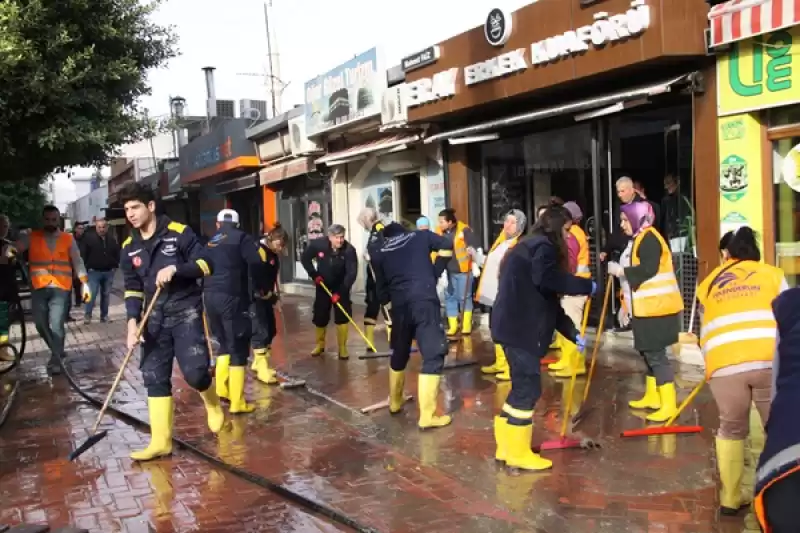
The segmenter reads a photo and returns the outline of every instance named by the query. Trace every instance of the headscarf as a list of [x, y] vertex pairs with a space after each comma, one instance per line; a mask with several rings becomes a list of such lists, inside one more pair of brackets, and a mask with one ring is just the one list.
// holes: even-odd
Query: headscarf
[[652, 207], [648, 201], [635, 201], [621, 206], [621, 210], [626, 216], [631, 226], [634, 237], [643, 230], [652, 225], [654, 219], [654, 215]]
[[577, 221], [582, 219], [583, 215], [582, 211], [576, 202], [571, 201], [564, 204], [564, 208], [569, 212], [571, 217], [573, 221]]
[[527, 220], [525, 214], [521, 210], [513, 209], [508, 212], [506, 216], [510, 216], [514, 218], [516, 222], [516, 226], [517, 230], [516, 234], [507, 236], [510, 238], [514, 238], [518, 236], [523, 233]]

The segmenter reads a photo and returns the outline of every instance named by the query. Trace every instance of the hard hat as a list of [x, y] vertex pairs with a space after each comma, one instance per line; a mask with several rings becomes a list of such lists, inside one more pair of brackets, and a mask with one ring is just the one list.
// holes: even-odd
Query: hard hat
[[231, 209], [223, 209], [218, 213], [217, 218], [217, 222], [221, 223], [226, 222], [237, 224], [239, 223], [239, 215], [235, 210]]

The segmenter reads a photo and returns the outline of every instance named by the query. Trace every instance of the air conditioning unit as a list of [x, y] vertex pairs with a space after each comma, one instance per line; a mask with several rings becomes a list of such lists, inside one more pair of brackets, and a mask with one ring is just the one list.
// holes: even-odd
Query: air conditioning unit
[[382, 125], [397, 125], [404, 124], [408, 121], [407, 107], [405, 99], [405, 95], [406, 83], [387, 88], [383, 93], [381, 117]]
[[308, 138], [307, 134], [305, 116], [303, 115], [289, 120], [288, 125], [291, 151], [294, 156], [301, 156], [324, 153], [325, 149], [321, 144]]
[[242, 99], [239, 102], [239, 118], [247, 118], [253, 120], [267, 120], [268, 117], [267, 112], [267, 102], [264, 100]]
[[217, 117], [222, 118], [235, 118], [235, 102], [232, 100], [216, 100], [216, 107]]

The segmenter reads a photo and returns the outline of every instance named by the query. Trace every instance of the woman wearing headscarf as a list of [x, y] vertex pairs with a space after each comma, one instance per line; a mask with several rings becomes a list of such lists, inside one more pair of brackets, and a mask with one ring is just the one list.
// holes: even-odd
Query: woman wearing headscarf
[[566, 338], [574, 339], [579, 346], [585, 345], [572, 322], [560, 306], [560, 295], [591, 295], [597, 287], [592, 281], [572, 275], [568, 272], [566, 243], [569, 219], [561, 208], [550, 208], [544, 212], [535, 225], [530, 237], [522, 240], [504, 256], [500, 268], [499, 287], [492, 311], [491, 333], [494, 342], [502, 345], [510, 366], [511, 390], [501, 412], [494, 420], [494, 431], [497, 448], [495, 458], [510, 467], [526, 470], [543, 470], [552, 467], [552, 462], [531, 451], [534, 407], [541, 394], [540, 360], [547, 352], [554, 330], [558, 329]]
[[[492, 246], [485, 260], [476, 295], [475, 301], [490, 308], [489, 314], [490, 328], [492, 319], [491, 309], [494, 304], [497, 294], [499, 282], [499, 271], [501, 262], [506, 253], [516, 245], [526, 225], [526, 217], [522, 211], [513, 208], [505, 217], [503, 229]], [[487, 374], [494, 374], [497, 380], [510, 381], [509, 367], [505, 353], [500, 344], [495, 344], [495, 362], [491, 365], [482, 367], [481, 372]]]
[[700, 342], [705, 357], [705, 375], [719, 411], [719, 427], [715, 441], [721, 486], [720, 497], [720, 512], [724, 515], [734, 515], [753, 498], [742, 494], [742, 484], [745, 468], [745, 441], [750, 431], [750, 416], [751, 404], [755, 404], [763, 425], [770, 416], [773, 363], [776, 345], [777, 325], [772, 307], [774, 299], [788, 287], [783, 271], [773, 266], [760, 263], [761, 255], [755, 235], [751, 228], [745, 226], [723, 236], [719, 247], [724, 262], [697, 286], [697, 296], [702, 308], [702, 322]]
[[626, 301], [631, 302], [632, 328], [635, 348], [641, 353], [647, 365], [646, 392], [642, 399], [628, 403], [634, 409], [655, 409], [646, 419], [653, 422], [664, 422], [677, 412], [674, 372], [666, 353], [666, 348], [678, 342], [679, 328], [678, 314], [684, 309], [683, 301], [674, 272], [671, 251], [664, 239], [652, 225], [654, 218], [653, 212], [648, 202], [633, 202], [621, 206], [620, 225], [624, 234], [631, 238], [621, 256], [619, 263], [613, 262], [608, 263], [608, 273], [621, 279]]

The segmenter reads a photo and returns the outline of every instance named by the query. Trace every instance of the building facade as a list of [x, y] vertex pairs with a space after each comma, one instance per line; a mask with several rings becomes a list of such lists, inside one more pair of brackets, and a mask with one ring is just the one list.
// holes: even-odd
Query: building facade
[[800, 130], [800, 67], [794, 59], [794, 52], [800, 52], [800, 10], [795, 2], [788, 0], [774, 0], [766, 3], [727, 2], [714, 6], [709, 13], [711, 47], [717, 54], [718, 66], [719, 210], [719, 221], [722, 232], [733, 230], [742, 225], [747, 225], [759, 232], [765, 261], [782, 267], [791, 286], [796, 286], [800, 275]]

